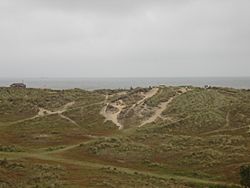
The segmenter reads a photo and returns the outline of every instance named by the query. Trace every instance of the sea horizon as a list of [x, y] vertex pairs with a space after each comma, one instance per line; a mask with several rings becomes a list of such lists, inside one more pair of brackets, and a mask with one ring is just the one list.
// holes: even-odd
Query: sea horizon
[[76, 78], [70, 77], [19, 77], [13, 78], [2, 77], [0, 80], [0, 87], [8, 87], [10, 84], [22, 82], [26, 84], [28, 88], [37, 88], [60, 89], [71, 89], [76, 88], [88, 90], [105, 89], [127, 89], [131, 87], [145, 87], [162, 85], [171, 86], [191, 86], [202, 87], [205, 85], [210, 85], [216, 87], [227, 87], [239, 89], [250, 89], [250, 77], [74, 77]]

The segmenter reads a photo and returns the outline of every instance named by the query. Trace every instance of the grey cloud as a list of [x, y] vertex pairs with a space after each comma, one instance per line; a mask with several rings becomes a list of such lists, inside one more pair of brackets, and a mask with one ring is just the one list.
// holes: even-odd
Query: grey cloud
[[244, 76], [250, 76], [250, 37], [249, 10], [250, 2], [246, 0], [176, 0], [125, 0], [73, 0], [1, 0], [0, 5], [0, 49], [2, 53], [0, 57], [0, 76], [57, 76], [68, 77], [123, 76]]
[[18, 1], [13, 5], [25, 7], [42, 8], [55, 10], [55, 9], [59, 10], [70, 11], [98, 11], [96, 12], [101, 13], [105, 12], [110, 14], [111, 13], [129, 13], [130, 11], [137, 10], [144, 7], [165, 6], [171, 6], [176, 5], [181, 6], [191, 2], [190, 0], [180, 0], [176, 1], [170, 0], [155, 0], [157, 1], [149, 0], [90, 0], [92, 1], [86, 0], [52, 0], [54, 1], [48, 0], [21, 0], [23, 1]]

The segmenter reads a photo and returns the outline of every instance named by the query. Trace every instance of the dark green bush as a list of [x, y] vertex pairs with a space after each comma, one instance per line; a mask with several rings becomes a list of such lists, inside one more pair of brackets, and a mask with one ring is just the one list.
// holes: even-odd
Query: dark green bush
[[244, 165], [246, 166], [241, 166], [240, 171], [241, 180], [240, 181], [241, 185], [245, 187], [246, 188], [250, 188], [250, 165]]

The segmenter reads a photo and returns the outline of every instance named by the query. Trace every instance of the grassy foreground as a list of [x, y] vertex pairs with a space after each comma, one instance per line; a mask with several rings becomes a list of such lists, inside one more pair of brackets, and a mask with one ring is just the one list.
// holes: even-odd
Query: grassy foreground
[[[23, 89], [5, 88], [0, 88], [0, 187], [112, 187], [230, 187], [239, 187], [239, 170], [241, 165], [250, 164], [250, 91], [225, 88], [216, 88], [206, 89], [191, 87], [166, 87], [162, 86], [155, 88], [139, 88], [128, 90], [110, 90], [86, 91], [78, 89], [68, 90]], [[124, 126], [119, 130], [119, 125]]]

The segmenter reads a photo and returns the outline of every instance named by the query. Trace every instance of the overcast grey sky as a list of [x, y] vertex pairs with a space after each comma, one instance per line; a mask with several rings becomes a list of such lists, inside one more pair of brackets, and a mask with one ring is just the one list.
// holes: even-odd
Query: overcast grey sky
[[0, 0], [0, 77], [158, 77], [213, 76], [250, 76], [250, 0], [245, 0]]

